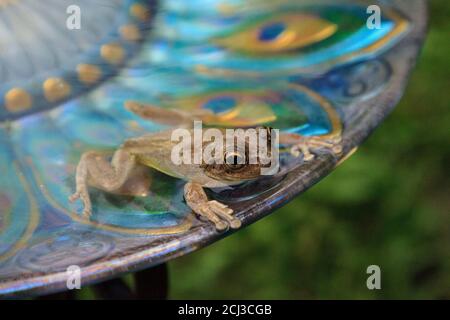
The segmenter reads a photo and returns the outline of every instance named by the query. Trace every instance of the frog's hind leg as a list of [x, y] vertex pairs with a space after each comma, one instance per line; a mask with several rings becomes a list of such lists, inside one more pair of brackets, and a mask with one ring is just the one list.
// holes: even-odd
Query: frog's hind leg
[[151, 184], [151, 178], [149, 174], [149, 168], [146, 166], [137, 164], [131, 172], [128, 179], [125, 182], [118, 190], [114, 191], [114, 194], [130, 196], [137, 197], [144, 197], [148, 196]]
[[120, 193], [121, 188], [123, 188], [127, 181], [133, 174], [138, 166], [136, 162], [135, 156], [124, 150], [118, 149], [113, 156], [110, 163], [105, 154], [92, 151], [84, 153], [77, 167], [76, 174], [76, 192], [68, 198], [72, 202], [80, 198], [84, 205], [83, 215], [90, 216], [92, 212], [92, 207], [88, 191], [88, 186], [90, 185], [111, 193]]
[[185, 111], [176, 109], [162, 108], [148, 104], [144, 104], [133, 101], [125, 101], [125, 108], [142, 118], [148, 120], [165, 125], [176, 126], [185, 128], [189, 128], [193, 126], [193, 122], [197, 120], [201, 120], [207, 123], [209, 119], [213, 116], [213, 111], [204, 109]]
[[230, 227], [237, 230], [241, 225], [241, 221], [232, 215], [233, 211], [225, 205], [215, 200], [209, 201], [205, 192], [200, 184], [190, 182], [185, 185], [184, 191], [185, 199], [189, 207], [198, 215], [206, 218], [214, 223], [217, 230], [224, 230]]

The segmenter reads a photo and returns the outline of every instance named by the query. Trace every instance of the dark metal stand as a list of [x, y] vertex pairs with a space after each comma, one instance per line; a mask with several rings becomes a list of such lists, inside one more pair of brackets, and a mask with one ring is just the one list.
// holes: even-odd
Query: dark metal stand
[[[97, 298], [107, 300], [128, 300], [132, 299], [153, 300], [162, 300], [167, 299], [168, 295], [169, 280], [167, 264], [164, 263], [151, 268], [134, 273], [135, 287], [133, 291], [122, 279], [118, 278], [106, 281], [92, 286], [95, 292]], [[76, 300], [76, 291], [72, 290], [38, 297], [37, 300]]]
[[115, 279], [109, 280], [92, 286], [94, 290], [97, 298], [104, 300], [129, 300], [134, 299], [134, 294], [127, 284], [126, 284], [122, 279], [119, 278]]
[[76, 292], [73, 290], [69, 290], [71, 291], [68, 291], [52, 294], [41, 296], [40, 296], [35, 299], [40, 300], [76, 300]]
[[138, 299], [151, 300], [163, 300], [168, 298], [169, 279], [168, 272], [167, 264], [162, 264], [142, 271], [134, 273], [136, 298]]

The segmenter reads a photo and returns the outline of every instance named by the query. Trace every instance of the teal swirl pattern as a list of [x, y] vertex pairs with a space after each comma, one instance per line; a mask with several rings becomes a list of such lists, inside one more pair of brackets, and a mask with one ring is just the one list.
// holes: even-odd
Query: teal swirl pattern
[[[240, 116], [224, 125], [250, 125], [252, 121], [280, 128], [285, 131], [318, 136], [340, 133], [342, 129], [341, 112], [335, 102], [352, 100], [345, 89], [355, 82], [346, 77], [366, 63], [379, 63], [376, 59], [409, 32], [410, 26], [408, 21], [385, 1], [379, 2], [383, 9], [381, 30], [370, 30], [365, 27], [364, 1], [285, 1], [203, 0], [175, 0], [159, 1], [158, 5], [152, 1], [112, 0], [46, 1], [16, 0], [0, 5], [0, 40], [8, 49], [0, 58], [0, 167], [3, 176], [0, 182], [0, 280], [18, 253], [22, 269], [41, 270], [27, 255], [49, 251], [59, 243], [79, 249], [75, 230], [87, 230], [106, 243], [96, 260], [114, 250], [111, 237], [140, 237], [170, 235], [185, 232], [192, 226], [192, 218], [183, 198], [182, 183], [159, 173], [148, 172], [151, 188], [142, 197], [114, 196], [93, 190], [93, 219], [86, 219], [78, 213], [80, 208], [69, 203], [67, 198], [73, 192], [75, 168], [81, 154], [89, 149], [110, 152], [127, 138], [161, 130], [162, 126], [139, 118], [123, 108], [125, 100], [136, 100], [164, 107], [188, 110], [206, 108], [223, 115], [240, 110]], [[66, 23], [60, 15], [69, 3], [77, 3], [86, 15], [81, 32], [69, 31], [55, 26]], [[359, 93], [359, 97], [382, 86], [385, 81], [374, 81]], [[388, 71], [379, 73], [378, 79], [389, 77]], [[62, 235], [66, 231], [71, 234], [69, 242]], [[53, 238], [52, 244], [40, 243]], [[251, 109], [257, 102], [258, 110]]]

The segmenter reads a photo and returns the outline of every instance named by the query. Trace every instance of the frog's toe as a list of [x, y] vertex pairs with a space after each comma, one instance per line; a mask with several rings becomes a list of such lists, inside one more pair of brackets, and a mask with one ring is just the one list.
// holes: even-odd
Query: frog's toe
[[233, 214], [233, 210], [227, 206], [226, 205], [214, 200], [209, 202], [210, 207], [215, 214], [226, 221], [232, 229], [236, 229], [240, 228], [242, 224], [240, 220], [232, 215]]
[[310, 148], [307, 146], [303, 144], [299, 144], [292, 147], [290, 151], [291, 153], [294, 157], [299, 157], [302, 153], [304, 161], [308, 162], [309, 161], [313, 160], [315, 157], [315, 155], [310, 152]]
[[211, 207], [209, 202], [206, 202], [195, 212], [200, 215], [200, 217], [206, 218], [207, 220], [212, 222], [214, 223], [217, 230], [220, 231], [226, 230], [229, 227], [227, 223], [219, 218], [214, 212]]
[[83, 216], [87, 218], [90, 218], [92, 214], [92, 210], [89, 208], [84, 208], [83, 212], [82, 213]]
[[80, 192], [76, 192], [70, 196], [68, 197], [70, 198], [68, 198], [70, 202], [73, 202], [79, 199], [80, 197]]
[[81, 200], [83, 204], [83, 208], [82, 215], [86, 217], [90, 217], [92, 213], [92, 207], [89, 195], [87, 192], [83, 191], [77, 191], [69, 197], [69, 201], [72, 202], [77, 201], [75, 200], [81, 199]]
[[291, 148], [290, 151], [291, 155], [297, 158], [298, 157], [302, 154], [301, 153], [299, 149], [295, 146]]
[[334, 153], [339, 155], [340, 154], [343, 152], [343, 148], [341, 144], [336, 144], [338, 145], [333, 146], [332, 150]]
[[307, 152], [309, 153], [304, 152], [303, 154], [304, 156], [304, 161], [308, 162], [309, 161], [313, 160], [315, 157], [315, 155], [311, 153]]
[[200, 216], [205, 218], [214, 223], [217, 230], [219, 231], [223, 231], [229, 228], [236, 229], [241, 226], [241, 222], [237, 217], [232, 216], [233, 210], [227, 206], [215, 200], [203, 203], [197, 210], [197, 212]]
[[297, 144], [293, 146], [290, 151], [293, 156], [298, 157], [302, 154], [304, 161], [308, 162], [315, 158], [314, 152], [319, 149], [325, 149], [329, 150], [335, 154], [339, 154], [342, 153], [342, 146], [340, 138], [326, 139], [319, 137], [310, 137], [308, 138], [304, 138], [304, 140]]
[[215, 226], [218, 231], [223, 231], [227, 229], [228, 229], [228, 224], [226, 222], [222, 221], [219, 221], [215, 223]]
[[242, 223], [239, 219], [236, 218], [232, 220], [230, 224], [230, 227], [233, 229], [239, 229], [241, 227]]

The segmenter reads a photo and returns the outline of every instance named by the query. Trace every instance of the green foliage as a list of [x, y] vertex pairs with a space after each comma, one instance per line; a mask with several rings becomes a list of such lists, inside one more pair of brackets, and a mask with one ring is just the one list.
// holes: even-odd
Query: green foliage
[[[450, 298], [450, 158], [450, 112], [449, 108], [450, 72], [450, 2], [442, 0], [430, 1], [430, 31], [424, 51], [403, 100], [389, 118], [347, 162], [316, 186], [267, 218], [207, 248], [170, 263], [172, 298], [242, 298], [247, 299], [370, 298]], [[382, 290], [369, 291], [366, 286], [366, 268], [372, 264], [380, 265], [382, 272]]]

